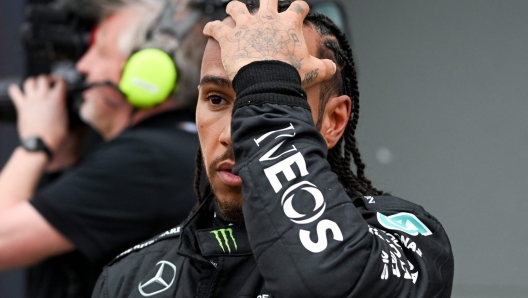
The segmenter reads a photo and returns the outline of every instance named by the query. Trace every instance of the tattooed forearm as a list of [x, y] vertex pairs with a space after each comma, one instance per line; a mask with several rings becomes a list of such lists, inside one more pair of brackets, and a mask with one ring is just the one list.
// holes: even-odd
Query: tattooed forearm
[[303, 85], [305, 85], [309, 84], [313, 82], [317, 79], [318, 75], [318, 69], [319, 71], [318, 67], [317, 69], [311, 71], [305, 74], [305, 76], [302, 82]]

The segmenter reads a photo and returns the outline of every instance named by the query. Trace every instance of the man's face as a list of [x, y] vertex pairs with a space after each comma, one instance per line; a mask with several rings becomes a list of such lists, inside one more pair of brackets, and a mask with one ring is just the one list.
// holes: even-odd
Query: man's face
[[[197, 127], [207, 175], [211, 186], [215, 194], [218, 208], [226, 220], [243, 221], [241, 210], [242, 203], [241, 178], [231, 173], [235, 163], [232, 147], [231, 136], [231, 114], [236, 95], [222, 64], [220, 48], [217, 41], [210, 39], [206, 47], [202, 62], [201, 75], [201, 82], [199, 88], [199, 97], [196, 114]], [[305, 27], [303, 33], [311, 56], [316, 56], [316, 51], [320, 38], [311, 27]], [[318, 111], [320, 84], [307, 89], [308, 100], [315, 123]]]
[[[123, 68], [127, 58], [119, 48], [119, 43], [120, 37], [124, 30], [137, 20], [138, 16], [138, 12], [130, 9], [124, 9], [103, 20], [98, 27], [95, 37], [95, 41], [77, 64], [77, 69], [86, 76], [87, 83], [100, 83], [109, 81], [117, 85], [121, 77]], [[112, 129], [112, 121], [116, 112], [127, 102], [121, 93], [111, 87], [104, 86], [89, 88], [83, 95], [85, 99], [80, 111], [81, 118], [102, 134]]]

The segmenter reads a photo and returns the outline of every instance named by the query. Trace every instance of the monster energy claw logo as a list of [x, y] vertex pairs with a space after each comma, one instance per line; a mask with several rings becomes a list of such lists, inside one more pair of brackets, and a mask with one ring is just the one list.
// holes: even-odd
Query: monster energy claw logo
[[228, 237], [227, 236], [227, 232], [228, 232], [231, 239], [233, 241], [235, 250], [237, 250], [237, 244], [235, 239], [233, 235], [233, 231], [231, 228], [221, 229], [211, 231], [211, 233], [215, 235], [216, 239], [222, 250], [225, 254], [225, 249], [223, 243], [222, 245], [222, 240], [220, 237], [221, 234], [225, 245], [226, 246], [229, 253], [231, 253], [231, 249], [229, 243]]

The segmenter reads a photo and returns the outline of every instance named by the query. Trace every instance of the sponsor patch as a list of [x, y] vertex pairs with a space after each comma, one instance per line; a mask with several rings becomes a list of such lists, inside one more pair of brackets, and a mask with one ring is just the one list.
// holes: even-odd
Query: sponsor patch
[[158, 294], [167, 290], [171, 287], [175, 280], [177, 270], [175, 265], [170, 262], [162, 260], [156, 264], [156, 266], [160, 265], [156, 272], [154, 276], [149, 278], [145, 281], [138, 284], [138, 289], [141, 295], [145, 297], [149, 297]]
[[219, 229], [211, 231], [210, 233], [214, 235], [220, 247], [225, 254], [227, 248], [228, 253], [231, 254], [231, 250], [230, 239], [232, 244], [234, 246], [234, 250], [238, 249], [235, 237], [234, 237], [232, 228], [221, 228], [223, 229]]
[[408, 213], [403, 212], [389, 216], [386, 216], [378, 212], [377, 214], [377, 218], [380, 224], [387, 229], [391, 230], [395, 230], [403, 232], [413, 236], [421, 235], [426, 236], [432, 235], [432, 233], [427, 226], [420, 221], [415, 215]]

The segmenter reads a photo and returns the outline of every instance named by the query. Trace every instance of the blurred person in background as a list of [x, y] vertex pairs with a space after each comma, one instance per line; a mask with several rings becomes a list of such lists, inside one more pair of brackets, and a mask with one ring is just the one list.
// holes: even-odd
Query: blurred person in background
[[212, 37], [207, 44], [202, 64], [200, 88], [196, 117], [201, 149], [197, 173], [204, 169], [208, 178], [207, 188], [199, 198], [200, 205], [184, 224], [126, 251], [103, 270], [94, 291], [93, 297], [254, 297], [337, 297], [450, 297], [453, 280], [453, 256], [448, 238], [440, 222], [419, 206], [376, 189], [365, 174], [355, 135], [359, 112], [359, 95], [352, 53], [346, 37], [331, 20], [320, 14], [308, 14], [309, 8], [304, 1], [260, 0], [247, 0], [247, 7], [239, 1], [230, 1], [226, 11], [232, 18], [207, 24], [203, 33]]
[[[92, 44], [77, 64], [77, 70], [86, 76], [87, 89], [83, 93], [84, 101], [80, 109], [80, 118], [102, 136], [104, 142], [79, 161], [80, 135], [76, 130], [69, 130], [65, 103], [66, 89], [64, 81], [58, 78], [44, 75], [26, 80], [21, 88], [12, 85], [9, 91], [18, 113], [17, 129], [22, 143], [13, 153], [0, 175], [0, 270], [34, 265], [28, 272], [27, 297], [88, 297], [103, 265], [124, 249], [179, 223], [185, 218], [194, 203], [193, 192], [194, 157], [198, 146], [194, 116], [201, 59], [207, 39], [201, 33], [208, 16], [185, 0], [98, 0], [93, 2], [101, 12], [100, 22], [94, 32]], [[37, 186], [43, 174], [63, 169], [61, 176], [37, 191]]]

